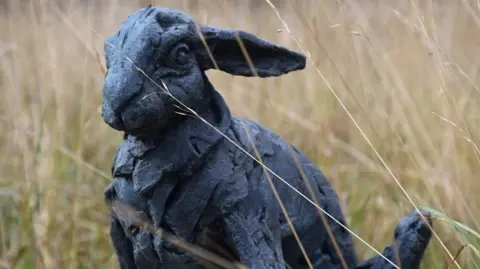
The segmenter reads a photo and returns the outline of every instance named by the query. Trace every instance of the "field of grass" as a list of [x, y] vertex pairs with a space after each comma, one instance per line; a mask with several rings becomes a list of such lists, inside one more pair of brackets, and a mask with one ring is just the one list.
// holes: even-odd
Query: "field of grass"
[[[379, 251], [392, 240], [394, 228], [399, 219], [417, 206], [435, 209], [475, 231], [479, 230], [480, 214], [480, 151], [475, 144], [480, 141], [480, 50], [480, 4], [476, 1], [420, 1], [376, 0], [302, 1], [282, 0], [272, 1], [291, 33], [266, 1], [207, 0], [203, 1], [157, 0], [152, 4], [181, 8], [195, 17], [198, 22], [220, 27], [243, 29], [292, 49], [308, 51], [308, 65], [305, 70], [276, 78], [265, 79], [234, 77], [221, 72], [209, 71], [208, 75], [230, 105], [234, 114], [257, 120], [296, 145], [320, 167], [337, 190], [352, 230]], [[103, 38], [113, 33], [130, 13], [152, 2], [136, 0], [80, 1], [2, 0], [0, 7], [0, 268], [118, 268], [108, 236], [108, 216], [103, 201], [103, 191], [109, 182], [113, 155], [123, 135], [110, 129], [102, 120], [100, 114], [103, 80]], [[434, 220], [435, 232], [423, 263], [423, 268], [478, 268], [480, 261], [475, 251], [480, 239], [474, 234], [452, 225], [445, 217]], [[356, 240], [357, 253], [362, 259], [374, 255], [373, 250]], [[452, 264], [451, 256], [457, 256], [458, 265]]]

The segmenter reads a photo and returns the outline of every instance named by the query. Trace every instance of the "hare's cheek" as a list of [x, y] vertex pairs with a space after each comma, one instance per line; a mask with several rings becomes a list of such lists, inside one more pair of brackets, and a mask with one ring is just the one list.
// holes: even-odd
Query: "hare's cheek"
[[181, 77], [177, 77], [169, 79], [169, 83], [171, 90], [170, 92], [176, 96], [179, 100], [189, 107], [194, 108], [203, 100], [205, 96], [204, 79], [200, 72], [191, 72]]
[[122, 116], [123, 122], [127, 131], [132, 130], [143, 129], [147, 127], [158, 125], [159, 120], [161, 120], [165, 111], [165, 103], [162, 98], [161, 93], [152, 93], [139, 98], [133, 102], [130, 106], [123, 111]]

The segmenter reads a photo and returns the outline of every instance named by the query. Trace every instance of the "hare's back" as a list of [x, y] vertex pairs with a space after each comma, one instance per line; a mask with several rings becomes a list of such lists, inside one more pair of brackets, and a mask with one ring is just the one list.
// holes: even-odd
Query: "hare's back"
[[[342, 224], [346, 226], [345, 218], [340, 206], [339, 198], [332, 186], [318, 167], [311, 162], [306, 156], [278, 135], [254, 122], [246, 121], [252, 132], [256, 145], [260, 145], [258, 153], [262, 156], [262, 162], [272, 171], [269, 175], [275, 187], [291, 221], [305, 249], [311, 258], [312, 263], [330, 268], [336, 268], [340, 263], [338, 255], [328, 233], [328, 228], [332, 231], [338, 244], [342, 250], [342, 254], [347, 264], [353, 267], [356, 263], [356, 258], [350, 234], [333, 219], [334, 218]], [[282, 238], [282, 243], [285, 260], [294, 268], [308, 268], [294, 235], [287, 220], [280, 207], [278, 207]], [[322, 214], [328, 224], [325, 226], [320, 214], [321, 210], [329, 214]], [[262, 170], [262, 181], [269, 181]]]

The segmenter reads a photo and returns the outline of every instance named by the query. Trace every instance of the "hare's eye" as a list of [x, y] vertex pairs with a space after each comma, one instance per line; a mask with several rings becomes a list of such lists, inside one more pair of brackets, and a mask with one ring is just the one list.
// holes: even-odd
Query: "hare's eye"
[[133, 225], [132, 225], [128, 227], [128, 229], [133, 236], [136, 236], [134, 235], [138, 234], [139, 230], [139, 228]]
[[189, 50], [187, 46], [183, 44], [176, 48], [176, 50], [174, 54], [175, 59], [174, 59], [176, 64], [183, 66], [188, 64], [189, 62]]

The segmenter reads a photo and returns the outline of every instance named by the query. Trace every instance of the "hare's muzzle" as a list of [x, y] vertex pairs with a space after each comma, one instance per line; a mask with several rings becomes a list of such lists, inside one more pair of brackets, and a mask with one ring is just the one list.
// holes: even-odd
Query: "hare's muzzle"
[[122, 119], [122, 113], [126, 110], [128, 106], [133, 105], [130, 101], [140, 94], [141, 92], [143, 81], [141, 75], [130, 70], [127, 74], [113, 73], [109, 73], [105, 80], [103, 92], [102, 116], [105, 122], [113, 128], [122, 131], [126, 128]]
[[116, 115], [113, 110], [108, 103], [104, 101], [102, 105], [102, 109], [101, 114], [104, 121], [106, 123], [111, 127], [117, 130], [121, 131], [125, 129], [125, 126], [120, 116]]

